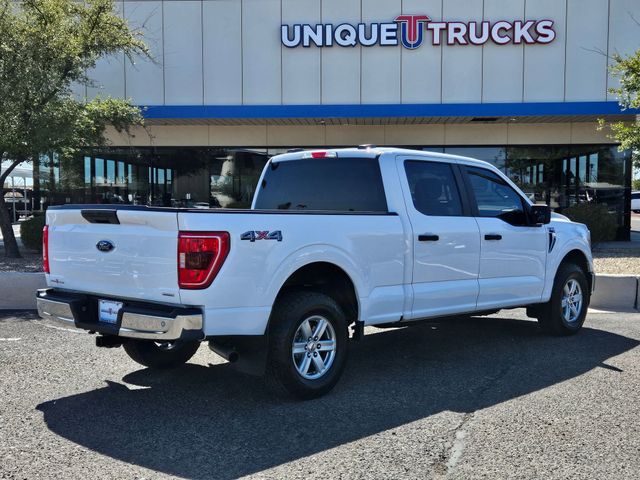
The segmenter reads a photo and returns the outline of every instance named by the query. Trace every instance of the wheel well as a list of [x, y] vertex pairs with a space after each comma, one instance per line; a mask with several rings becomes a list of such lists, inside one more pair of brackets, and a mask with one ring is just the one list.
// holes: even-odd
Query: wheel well
[[590, 274], [589, 263], [586, 256], [582, 251], [575, 249], [566, 254], [562, 260], [560, 265], [567, 263], [572, 263], [576, 265], [582, 269], [586, 276], [589, 284], [589, 288], [591, 289], [592, 276]]
[[335, 300], [344, 311], [350, 324], [358, 319], [358, 302], [354, 285], [351, 279], [344, 270], [334, 264], [325, 262], [317, 262], [303, 266], [293, 273], [285, 282], [281, 288], [276, 298], [276, 302], [285, 293], [292, 290], [301, 289], [313, 290], [329, 296]]

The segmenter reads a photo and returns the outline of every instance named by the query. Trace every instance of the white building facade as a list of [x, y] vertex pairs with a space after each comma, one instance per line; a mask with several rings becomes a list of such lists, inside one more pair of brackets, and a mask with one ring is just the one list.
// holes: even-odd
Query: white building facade
[[[128, 137], [110, 131], [111, 148], [90, 152], [63, 172], [65, 161], [44, 162], [41, 175], [58, 188], [42, 187], [48, 203], [72, 201], [106, 201], [176, 205], [247, 206], [259, 170], [270, 155], [291, 148], [369, 144], [410, 147], [470, 155], [493, 162], [505, 170], [529, 195], [561, 211], [579, 202], [606, 202], [619, 218], [619, 239], [628, 235], [630, 152], [618, 152], [607, 131], [596, 128], [598, 119], [633, 120], [637, 112], [622, 110], [609, 90], [619, 82], [607, 72], [615, 54], [626, 55], [640, 48], [640, 0], [126, 0], [117, 2], [118, 11], [134, 27], [142, 30], [153, 57], [130, 61], [121, 55], [101, 60], [90, 76], [96, 85], [76, 88], [76, 95], [125, 97], [144, 108], [147, 126]], [[65, 186], [65, 177], [76, 178]]]

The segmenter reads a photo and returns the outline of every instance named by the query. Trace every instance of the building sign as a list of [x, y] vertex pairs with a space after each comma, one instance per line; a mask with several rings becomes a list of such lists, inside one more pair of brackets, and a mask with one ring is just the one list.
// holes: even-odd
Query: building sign
[[444, 22], [432, 21], [427, 15], [398, 15], [393, 22], [379, 23], [360, 23], [356, 25], [344, 23], [338, 25], [328, 24], [303, 24], [281, 25], [281, 40], [283, 45], [289, 48], [317, 46], [321, 47], [390, 46], [396, 46], [400, 44], [407, 49], [413, 50], [419, 48], [425, 41], [436, 46], [443, 44], [452, 45], [482, 45], [490, 41], [499, 45], [516, 44], [549, 44], [556, 38], [553, 20], [531, 20], [463, 22], [455, 21]]

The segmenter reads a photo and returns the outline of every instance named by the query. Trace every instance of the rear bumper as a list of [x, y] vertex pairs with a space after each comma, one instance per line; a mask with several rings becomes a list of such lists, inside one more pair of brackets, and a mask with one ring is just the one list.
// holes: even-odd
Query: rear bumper
[[67, 327], [71, 327], [128, 338], [166, 341], [179, 339], [186, 340], [199, 340], [204, 338], [203, 329], [203, 315], [201, 310], [194, 308], [180, 307], [113, 299], [124, 303], [118, 315], [117, 322], [113, 324], [98, 322], [98, 297], [90, 295], [60, 291], [53, 289], [43, 289], [37, 291], [37, 307], [40, 318], [50, 320]]

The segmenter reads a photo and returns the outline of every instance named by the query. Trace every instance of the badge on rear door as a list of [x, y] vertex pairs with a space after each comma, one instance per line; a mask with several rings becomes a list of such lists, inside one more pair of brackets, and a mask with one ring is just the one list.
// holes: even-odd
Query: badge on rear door
[[108, 252], [112, 251], [115, 247], [115, 246], [111, 241], [105, 240], [100, 240], [96, 245], [96, 247], [99, 251], [104, 252]]

